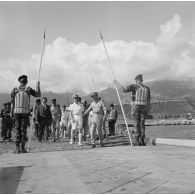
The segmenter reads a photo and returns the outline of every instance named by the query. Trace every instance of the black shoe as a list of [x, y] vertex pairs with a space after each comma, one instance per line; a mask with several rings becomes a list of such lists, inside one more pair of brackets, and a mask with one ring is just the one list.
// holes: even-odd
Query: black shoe
[[97, 146], [94, 144], [93, 143], [92, 148], [95, 148]]
[[22, 148], [21, 151], [21, 153], [27, 153], [27, 150], [24, 148]]
[[25, 148], [25, 143], [22, 143], [21, 146], [21, 153], [27, 153], [27, 150]]
[[140, 145], [142, 146], [146, 146], [146, 143], [145, 142], [141, 142]]
[[101, 144], [100, 147], [104, 147], [104, 144]]

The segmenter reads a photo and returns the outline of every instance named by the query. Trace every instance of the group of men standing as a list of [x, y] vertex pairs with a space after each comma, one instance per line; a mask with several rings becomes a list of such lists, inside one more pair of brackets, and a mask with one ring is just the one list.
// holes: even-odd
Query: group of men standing
[[57, 104], [56, 99], [52, 99], [52, 104], [50, 107], [47, 103], [47, 98], [45, 97], [44, 96], [41, 100], [39, 99], [36, 100], [36, 103], [34, 108], [33, 111], [32, 117], [34, 122], [35, 134], [39, 142], [46, 141], [48, 141], [50, 135], [52, 137], [52, 141], [55, 142], [57, 140], [59, 140], [59, 134], [60, 122], [62, 113], [60, 105]]
[[[47, 105], [47, 98], [45, 97], [36, 100], [36, 104], [33, 110], [33, 119], [35, 127], [35, 135], [40, 142], [42, 142], [44, 138], [47, 142], [50, 135], [53, 141], [59, 140], [59, 132], [60, 128], [66, 130], [67, 124], [71, 124], [70, 139], [70, 144], [73, 144], [74, 140], [74, 132], [77, 131], [79, 140], [78, 145], [82, 146], [82, 139], [86, 140], [86, 130], [82, 131], [89, 125], [89, 129], [92, 147], [96, 147], [95, 141], [96, 139], [96, 134], [98, 134], [100, 146], [104, 146], [105, 126], [106, 117], [108, 113], [104, 101], [99, 97], [97, 92], [91, 93], [92, 102], [88, 105], [86, 101], [81, 104], [81, 98], [77, 95], [73, 96], [74, 103], [70, 105], [67, 110], [65, 104], [62, 108], [57, 104], [56, 99], [52, 99], [52, 106]], [[16, 145], [16, 149], [15, 153], [26, 153], [25, 145], [27, 141], [27, 127], [29, 122], [30, 106], [30, 94], [38, 99], [41, 95], [40, 86], [40, 82], [37, 82], [36, 90], [32, 89], [31, 87], [27, 86], [28, 80], [26, 75], [23, 75], [18, 78], [19, 83], [19, 87], [14, 88], [11, 93], [11, 107], [9, 103], [9, 108], [4, 109], [4, 115], [10, 119], [14, 118], [14, 122], [16, 131], [16, 137], [15, 141]], [[136, 83], [128, 86], [126, 88], [122, 86], [114, 79], [113, 84], [121, 88], [125, 93], [130, 92], [132, 93], [131, 110], [134, 122], [135, 140], [135, 145], [145, 145], [144, 138], [145, 140], [145, 120], [150, 108], [150, 89], [143, 84], [143, 76], [140, 74], [135, 77]], [[114, 135], [115, 131], [115, 125], [118, 114], [112, 103], [109, 110], [109, 118], [108, 122], [109, 130], [109, 135]], [[10, 131], [6, 132], [6, 134], [4, 129], [1, 136], [7, 139], [10, 135]], [[65, 131], [62, 131], [63, 138], [65, 136]], [[10, 114], [6, 115], [7, 110], [8, 109]]]

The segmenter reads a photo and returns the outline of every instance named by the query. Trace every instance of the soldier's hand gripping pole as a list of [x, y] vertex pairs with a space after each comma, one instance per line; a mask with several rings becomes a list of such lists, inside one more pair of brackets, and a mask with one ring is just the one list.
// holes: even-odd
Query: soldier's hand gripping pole
[[[40, 62], [37, 76], [37, 80], [36, 85], [37, 83], [37, 89], [40, 82], [40, 76], [42, 64], [43, 55], [45, 46], [45, 29], [44, 31], [44, 35], [42, 41], [41, 54], [40, 58]], [[33, 124], [33, 120], [32, 118], [31, 122], [29, 141], [27, 150], [29, 151], [30, 149], [31, 140], [32, 134]], [[34, 112], [36, 101], [36, 97], [35, 100], [33, 107], [33, 114]]]
[[[129, 138], [130, 144], [132, 147], [132, 142], [129, 129], [128, 126], [126, 118], [122, 104], [121, 99], [119, 94], [118, 89], [116, 85], [114, 85], [115, 87], [118, 98], [121, 108], [124, 119], [126, 126]], [[113, 79], [114, 81], [115, 79], [115, 78], [114, 74], [110, 60], [106, 47], [103, 37], [100, 31], [99, 30], [100, 37], [102, 41], [106, 54], [108, 61], [110, 69]]]

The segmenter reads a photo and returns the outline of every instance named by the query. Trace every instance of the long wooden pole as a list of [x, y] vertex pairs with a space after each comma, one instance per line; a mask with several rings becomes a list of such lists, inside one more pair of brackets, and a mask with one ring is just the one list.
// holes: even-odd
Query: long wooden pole
[[[123, 116], [126, 126], [129, 138], [130, 144], [132, 147], [132, 142], [130, 134], [129, 129], [126, 118], [122, 104], [121, 99], [119, 94], [118, 89], [116, 85], [114, 85], [117, 93], [118, 98], [121, 108]], [[100, 38], [101, 36], [102, 41], [106, 54], [109, 64], [110, 69], [113, 79], [114, 81], [115, 79], [115, 78], [114, 74], [110, 60], [106, 47], [103, 37], [101, 33], [102, 32], [98, 32], [100, 33]]]
[[[42, 64], [43, 55], [45, 46], [45, 29], [44, 31], [44, 35], [42, 41], [41, 54], [40, 58], [40, 62], [37, 76], [37, 85], [40, 80], [40, 76]], [[30, 149], [31, 140], [32, 134], [33, 124], [33, 120], [31, 120], [31, 124], [30, 133], [29, 141], [27, 150], [29, 151]], [[33, 112], [34, 112], [36, 101], [36, 97], [35, 100], [33, 107]]]

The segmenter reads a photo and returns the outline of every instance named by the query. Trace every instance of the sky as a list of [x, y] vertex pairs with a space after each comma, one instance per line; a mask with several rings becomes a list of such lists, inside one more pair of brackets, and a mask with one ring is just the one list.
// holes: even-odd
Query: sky
[[133, 82], [136, 75], [141, 73], [144, 77], [145, 82], [163, 79], [176, 79], [180, 80], [190, 77], [195, 78], [195, 2], [191, 1], [187, 2], [183, 1], [153, 1], [149, 2], [145, 1], [128, 1], [100, 2], [90, 1], [84, 2], [80, 1], [42, 2], [15, 2], [0, 2], [0, 65], [1, 69], [0, 74], [0, 92], [10, 92], [12, 88], [18, 86], [18, 77], [23, 74], [28, 75], [29, 81], [29, 85], [33, 88], [35, 88], [38, 69], [40, 62], [40, 56], [44, 29], [46, 29], [46, 38], [40, 78], [41, 86], [42, 91], [50, 91], [58, 93], [70, 92], [85, 93], [89, 93], [93, 91], [99, 91], [112, 85], [113, 80], [104, 48], [99, 35], [100, 30], [102, 32], [115, 77], [122, 85], [126, 86]]

